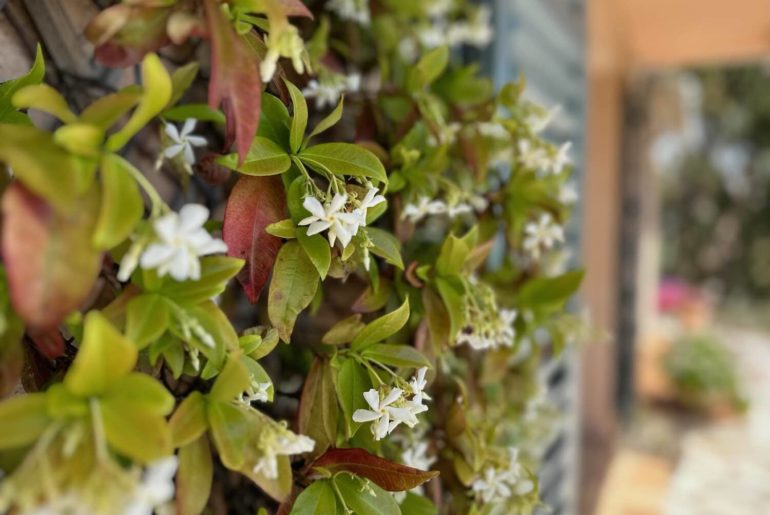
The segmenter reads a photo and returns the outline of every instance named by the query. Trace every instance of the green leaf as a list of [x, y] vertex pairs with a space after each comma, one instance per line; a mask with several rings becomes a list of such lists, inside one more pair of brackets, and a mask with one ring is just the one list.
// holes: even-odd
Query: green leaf
[[270, 94], [265, 93], [262, 97], [262, 107], [257, 135], [269, 139], [278, 144], [286, 151], [290, 151], [289, 140], [289, 127], [291, 120], [287, 109], [281, 100]]
[[533, 306], [561, 305], [565, 302], [576, 292], [582, 281], [584, 274], [583, 270], [575, 270], [556, 277], [540, 278], [536, 278], [526, 283], [519, 292], [518, 300], [522, 305]]
[[347, 438], [350, 438], [356, 434], [361, 424], [352, 420], [353, 413], [358, 409], [368, 409], [368, 406], [362, 394], [372, 388], [372, 382], [365, 368], [353, 358], [348, 358], [343, 361], [337, 376], [337, 392], [346, 425]]
[[338, 416], [338, 406], [333, 374], [330, 360], [316, 356], [311, 366], [302, 391], [299, 410], [299, 431], [315, 441], [314, 455], [320, 454], [328, 448], [336, 444], [336, 440]]
[[389, 263], [403, 270], [404, 266], [401, 254], [401, 248], [400, 243], [393, 234], [381, 229], [373, 227], [366, 227], [367, 234], [374, 245], [369, 250], [374, 254], [383, 258]]
[[174, 412], [169, 422], [173, 445], [176, 447], [182, 447], [190, 444], [203, 435], [208, 428], [208, 422], [206, 412], [206, 403], [203, 395], [197, 391], [192, 391], [182, 402]]
[[459, 274], [462, 270], [466, 260], [471, 252], [471, 247], [469, 247], [465, 240], [450, 234], [443, 244], [438, 258], [436, 262], [436, 271], [438, 275], [446, 277]]
[[193, 306], [189, 306], [185, 308], [189, 316], [197, 320], [200, 326], [213, 340], [214, 346], [212, 347], [202, 340], [200, 336], [196, 335], [188, 342], [196, 346], [209, 360], [210, 365], [218, 370], [224, 365], [225, 353], [239, 349], [238, 336], [228, 318], [214, 302], [209, 300]]
[[44, 199], [61, 212], [67, 213], [76, 208], [83, 185], [79, 178], [81, 174], [78, 170], [75, 158], [53, 142], [52, 135], [31, 126], [7, 125], [0, 124], [0, 161], [4, 162], [12, 168], [16, 177], [30, 190]]
[[169, 74], [156, 54], [148, 54], [144, 59], [141, 66], [142, 72], [142, 83], [144, 87], [144, 93], [137, 107], [125, 125], [117, 132], [111, 135], [107, 141], [107, 149], [114, 152], [120, 149], [154, 117], [162, 111], [171, 98], [173, 86]]
[[131, 109], [138, 103], [142, 96], [142, 91], [140, 87], [136, 86], [130, 86], [117, 92], [102, 97], [94, 101], [82, 111], [79, 119], [83, 123], [94, 125], [99, 127], [105, 131], [116, 123]]
[[18, 109], [23, 109], [32, 108], [49, 114], [54, 116], [65, 123], [73, 123], [77, 121], [77, 117], [70, 109], [66, 101], [59, 92], [50, 86], [43, 84], [36, 84], [27, 86], [16, 91], [12, 98], [12, 105]]
[[431, 500], [426, 497], [411, 492], [407, 492], [406, 497], [400, 506], [401, 512], [405, 514], [414, 515], [438, 515], [438, 510]]
[[199, 64], [196, 62], [190, 62], [176, 69], [171, 75], [172, 91], [171, 97], [168, 103], [168, 107], [175, 105], [182, 97], [192, 84], [199, 71]]
[[289, 81], [285, 79], [285, 83], [292, 101], [293, 113], [291, 121], [289, 142], [291, 151], [295, 154], [300, 150], [307, 125], [308, 117], [308, 111], [306, 102], [300, 90], [293, 84]]
[[126, 308], [126, 337], [135, 343], [139, 349], [142, 349], [160, 337], [166, 330], [170, 323], [170, 310], [166, 300], [162, 296], [150, 293], [137, 296], [129, 301]]
[[99, 402], [106, 440], [111, 447], [118, 452], [136, 461], [146, 464], [167, 456], [172, 452], [171, 437], [165, 418], [148, 409], [144, 409], [134, 406], [129, 409], [119, 402], [110, 402], [106, 401]]
[[23, 446], [33, 443], [49, 426], [51, 422], [46, 409], [46, 395], [42, 393], [32, 393], [18, 396], [0, 402], [0, 417], [3, 427], [0, 433], [0, 450]]
[[131, 233], [144, 212], [144, 203], [138, 188], [129, 171], [129, 167], [133, 166], [121, 157], [114, 154], [108, 154], [103, 158], [101, 168], [101, 199], [99, 215], [92, 240], [94, 246], [101, 249], [109, 249], [124, 241]]
[[216, 162], [230, 169], [235, 170], [246, 175], [264, 176], [281, 174], [289, 169], [291, 165], [291, 160], [289, 156], [280, 146], [269, 139], [256, 135], [249, 149], [245, 159], [241, 164], [238, 163], [239, 159], [237, 154], [231, 154], [217, 158]]
[[222, 256], [208, 256], [201, 259], [201, 275], [199, 280], [176, 281], [171, 278], [167, 278], [157, 292], [169, 298], [190, 303], [200, 303], [215, 297], [224, 291], [228, 281], [236, 275], [243, 268], [244, 261], [238, 258]]
[[337, 508], [336, 495], [330, 479], [321, 479], [314, 482], [299, 494], [295, 501], [291, 511], [291, 515], [316, 515], [320, 514], [329, 515], [333, 515], [337, 513]]
[[344, 98], [343, 96], [332, 112], [319, 122], [306, 139], [305, 144], [311, 139], [332, 127], [342, 118]]
[[338, 474], [333, 480], [337, 486], [347, 506], [357, 515], [401, 515], [400, 509], [392, 495], [373, 483], [365, 484], [364, 480], [351, 474]]
[[387, 177], [385, 168], [377, 157], [370, 151], [358, 145], [347, 143], [325, 143], [306, 148], [299, 154], [299, 158], [308, 165], [318, 170], [327, 171], [339, 176], [352, 176], [369, 178], [387, 184]]
[[217, 378], [208, 396], [212, 400], [223, 402], [228, 402], [233, 400], [247, 389], [250, 383], [250, 375], [248, 370], [241, 360], [231, 355], [227, 360], [224, 368]]
[[90, 396], [102, 394], [133, 369], [136, 363], [138, 352], [136, 346], [119, 333], [99, 311], [90, 311], [85, 319], [83, 341], [74, 361], [68, 371], [64, 379], [65, 386], [73, 393], [84, 396]]
[[358, 350], [375, 343], [383, 341], [396, 333], [403, 328], [409, 318], [410, 313], [409, 300], [407, 297], [401, 306], [395, 310], [381, 317], [374, 320], [368, 324], [356, 335], [352, 342], [352, 348]]
[[147, 374], [141, 373], [131, 373], [119, 379], [103, 396], [116, 405], [120, 405], [129, 410], [136, 408], [149, 411], [161, 416], [165, 416], [173, 410], [175, 403], [175, 399], [162, 383]]
[[212, 122], [218, 124], [223, 125], [227, 122], [225, 116], [219, 109], [213, 109], [206, 104], [198, 103], [192, 103], [190, 104], [185, 104], [173, 107], [163, 112], [163, 118], [169, 120], [179, 122], [183, 122], [191, 118], [200, 121]]
[[176, 478], [176, 514], [181, 515], [199, 515], [205, 509], [210, 495], [213, 478], [213, 462], [208, 437], [201, 436], [192, 442], [180, 448], [179, 453], [179, 463]]
[[367, 359], [373, 360], [383, 364], [398, 367], [409, 367], [413, 368], [430, 367], [430, 363], [425, 356], [413, 347], [406, 345], [384, 344], [374, 344], [363, 351], [362, 356]]
[[409, 76], [407, 82], [407, 89], [413, 91], [421, 89], [435, 81], [443, 72], [449, 61], [449, 51], [447, 46], [441, 46], [429, 51], [422, 56], [415, 66], [410, 69]]
[[465, 291], [461, 282], [455, 278], [436, 278], [436, 288], [444, 304], [450, 320], [449, 337], [454, 338], [465, 323]]
[[340, 345], [350, 343], [355, 337], [365, 326], [361, 319], [361, 314], [355, 314], [338, 322], [325, 333], [322, 339], [322, 343], [332, 345]]
[[261, 341], [254, 347], [247, 351], [243, 350], [253, 359], [258, 360], [268, 355], [275, 348], [279, 341], [278, 332], [273, 328], [269, 328], [259, 327], [260, 335], [252, 334], [248, 334], [248, 333], [241, 337], [241, 344], [243, 347], [243, 340], [252, 336], [260, 338]]
[[298, 228], [295, 233], [297, 240], [298, 241], [318, 272], [321, 280], [325, 280], [331, 263], [331, 250], [327, 240], [319, 234], [311, 236], [307, 236], [307, 229], [303, 228]]
[[[98, 157], [101, 151], [102, 142], [104, 137], [104, 131], [97, 126], [83, 123], [77, 122], [65, 125], [55, 130], [53, 134], [53, 138], [55, 143], [69, 152], [69, 153], [82, 158], [94, 159]], [[86, 180], [89, 185], [94, 174], [90, 173], [81, 173], [81, 178]], [[83, 170], [89, 170], [93, 169], [91, 162], [83, 163]]]
[[24, 75], [15, 79], [4, 82], [0, 84], [0, 122], [7, 122], [9, 117], [13, 114], [16, 113], [11, 102], [13, 95], [22, 88], [29, 85], [38, 84], [42, 82], [45, 74], [45, 65], [41, 45], [37, 44], [35, 60], [30, 70]]
[[293, 220], [289, 219], [285, 219], [269, 225], [264, 230], [269, 234], [284, 239], [292, 239], [296, 238], [297, 230], [296, 226], [294, 224]]
[[282, 340], [289, 343], [293, 328], [299, 313], [309, 305], [315, 295], [319, 283], [317, 270], [297, 241], [290, 241], [282, 246], [277, 257], [269, 290], [268, 312], [271, 323], [277, 329]]
[[244, 466], [246, 447], [248, 443], [249, 431], [249, 422], [238, 408], [231, 404], [219, 402], [209, 402], [207, 406], [207, 414], [210, 431], [213, 441], [222, 462], [227, 468], [237, 471]]

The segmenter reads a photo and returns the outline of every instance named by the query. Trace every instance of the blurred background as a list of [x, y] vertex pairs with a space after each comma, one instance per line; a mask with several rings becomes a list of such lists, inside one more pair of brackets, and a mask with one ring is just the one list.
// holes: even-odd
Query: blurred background
[[[480, 59], [499, 85], [525, 73], [530, 97], [548, 106], [562, 106], [549, 134], [557, 141], [571, 140], [581, 205], [569, 236], [579, 252], [571, 258], [588, 269], [580, 303], [575, 304], [600, 330], [594, 340], [572, 348], [540, 371], [551, 402], [559, 408], [562, 420], [542, 450], [545, 464], [540, 472], [543, 497], [551, 514], [646, 515], [763, 515], [770, 512], [770, 316], [770, 111], [770, 0], [478, 0], [492, 9], [495, 37], [488, 51], [469, 50], [459, 58]], [[76, 93], [100, 83], [118, 83], [127, 78], [96, 66], [81, 30], [105, 0], [0, 0], [0, 81], [22, 73], [29, 67], [37, 40], [43, 40], [55, 67], [55, 79]]]

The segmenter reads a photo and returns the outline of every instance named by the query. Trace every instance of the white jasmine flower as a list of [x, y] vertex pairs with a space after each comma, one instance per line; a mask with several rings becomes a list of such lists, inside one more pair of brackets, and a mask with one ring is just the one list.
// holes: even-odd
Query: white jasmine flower
[[512, 496], [512, 492], [506, 481], [506, 472], [501, 473], [490, 467], [484, 470], [483, 478], [478, 478], [472, 483], [471, 488], [478, 499], [485, 503], [497, 503], [505, 500]]
[[501, 123], [486, 121], [488, 122], [477, 122], [476, 127], [479, 134], [490, 138], [504, 140], [510, 140], [511, 135]]
[[366, 214], [366, 210], [379, 204], [386, 201], [385, 197], [379, 194], [379, 190], [375, 187], [369, 185], [367, 192], [363, 199], [361, 200], [359, 208], [364, 210]]
[[370, 22], [370, 13], [368, 4], [368, 0], [330, 0], [326, 5], [327, 9], [337, 14], [340, 18], [350, 20], [364, 26], [368, 26]]
[[423, 398], [429, 400], [431, 399], [429, 395], [423, 391], [427, 385], [427, 381], [425, 378], [428, 368], [426, 367], [422, 367], [417, 370], [415, 375], [410, 381], [410, 385], [412, 392], [412, 394], [416, 396], [419, 395]]
[[152, 515], [155, 508], [168, 502], [173, 499], [175, 490], [174, 479], [178, 463], [176, 456], [172, 456], [159, 460], [149, 465], [144, 474], [140, 484], [138, 484], [123, 512], [126, 515]]
[[551, 215], [546, 213], [542, 215], [536, 222], [530, 222], [526, 224], [524, 228], [525, 236], [523, 243], [524, 249], [535, 259], [539, 258], [542, 250], [552, 248], [556, 242], [564, 242], [564, 233], [563, 229], [559, 224], [555, 223]]
[[170, 123], [165, 123], [164, 131], [172, 143], [163, 150], [163, 156], [168, 159], [173, 158], [181, 154], [186, 165], [192, 165], [196, 163], [193, 147], [201, 147], [207, 145], [207, 140], [203, 137], [193, 134], [197, 121], [191, 118], [185, 121], [181, 131], [178, 130], [176, 126]]
[[403, 451], [401, 455], [402, 463], [407, 466], [421, 470], [429, 470], [432, 465], [436, 460], [436, 456], [428, 456], [428, 443], [425, 441], [419, 441], [414, 444]]
[[253, 468], [253, 473], [262, 473], [266, 478], [274, 479], [278, 477], [278, 471], [277, 456], [282, 455], [292, 455], [310, 452], [315, 448], [315, 441], [304, 435], [298, 435], [284, 428], [283, 433], [279, 434], [265, 430], [260, 442], [260, 449], [264, 455], [258, 461]]
[[[171, 212], [155, 220], [153, 225], [158, 240], [148, 245], [140, 257], [139, 264], [144, 269], [156, 269], [159, 276], [170, 275], [179, 282], [188, 279], [196, 280], [200, 279], [200, 266], [199, 257], [212, 254], [227, 252], [227, 246], [221, 239], [213, 238], [203, 226], [209, 215], [208, 209], [204, 206], [197, 204], [187, 204], [177, 213]], [[126, 276], [122, 269], [121, 276]], [[130, 276], [130, 271], [126, 274]]]
[[557, 150], [555, 154], [551, 159], [549, 163], [548, 169], [552, 174], [557, 175], [563, 171], [565, 167], [572, 163], [568, 153], [571, 147], [571, 142], [564, 142]]
[[527, 118], [527, 123], [533, 133], [538, 134], [545, 130], [555, 117], [556, 115], [561, 109], [561, 105], [557, 105], [544, 112], [534, 113]]
[[392, 420], [393, 410], [392, 412], [391, 405], [402, 398], [403, 391], [398, 388], [392, 388], [383, 399], [377, 389], [371, 389], [363, 393], [364, 398], [371, 409], [357, 409], [352, 416], [353, 421], [360, 423], [372, 422], [371, 429], [374, 436], [375, 440], [380, 440], [392, 432], [403, 419], [405, 414], [400, 411], [396, 413], [399, 417], [398, 421]]
[[272, 78], [276, 70], [278, 61], [282, 56], [291, 59], [295, 71], [299, 74], [303, 74], [305, 70], [303, 61], [304, 47], [304, 43], [296, 27], [286, 22], [282, 22], [274, 23], [272, 19], [270, 34], [264, 38], [268, 49], [265, 58], [260, 64], [260, 73], [263, 82], [269, 82]]
[[497, 336], [498, 344], [505, 346], [511, 346], [515, 337], [515, 330], [514, 325], [517, 315], [517, 310], [501, 309], [499, 313], [498, 328], [498, 334]]
[[525, 495], [533, 491], [535, 486], [533, 482], [526, 475], [526, 471], [519, 461], [519, 450], [512, 446], [509, 450], [509, 468], [500, 476], [512, 487], [513, 491], [516, 495]]
[[541, 146], [535, 146], [531, 140], [527, 139], [522, 139], [518, 141], [519, 161], [526, 167], [537, 171], [549, 169], [551, 161], [547, 152], [546, 149]]
[[336, 75], [322, 79], [314, 79], [309, 81], [306, 88], [302, 91], [305, 98], [315, 98], [316, 108], [321, 109], [327, 106], [335, 106], [339, 101], [342, 94], [346, 92], [355, 92], [360, 89], [361, 81], [361, 76], [357, 73], [352, 73], [348, 76]]
[[488, 208], [489, 204], [488, 200], [482, 195], [474, 194], [469, 197], [468, 201], [475, 211], [479, 212], [483, 212]]
[[402, 219], [406, 219], [413, 223], [417, 222], [426, 216], [446, 213], [448, 209], [447, 205], [443, 202], [439, 200], [432, 200], [426, 196], [421, 196], [416, 205], [410, 203], [405, 206], [401, 216]]
[[450, 218], [453, 218], [462, 214], [470, 213], [473, 211], [470, 205], [463, 203], [458, 203], [447, 207], [447, 213]]
[[255, 401], [262, 402], [269, 402], [269, 391], [272, 386], [272, 382], [256, 382], [251, 385], [249, 392], [245, 392], [242, 398], [243, 402], [248, 404]]
[[338, 238], [343, 249], [349, 244], [353, 236], [357, 234], [359, 226], [365, 226], [365, 219], [360, 212], [349, 213], [343, 210], [347, 202], [347, 195], [336, 193], [330, 203], [323, 205], [317, 198], [310, 196], [306, 197], [302, 205], [310, 212], [311, 216], [305, 218], [299, 222], [300, 226], [309, 226], [307, 234], [311, 236], [326, 230], [329, 243], [332, 248]]

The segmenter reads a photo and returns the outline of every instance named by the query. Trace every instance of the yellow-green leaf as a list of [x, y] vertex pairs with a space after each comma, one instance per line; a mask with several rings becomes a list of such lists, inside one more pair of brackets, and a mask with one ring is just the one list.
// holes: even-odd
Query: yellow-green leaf
[[11, 398], [0, 402], [0, 421], [2, 421], [2, 430], [0, 430], [0, 450], [23, 446], [34, 442], [51, 423], [46, 408], [46, 395], [41, 393], [33, 393]]
[[72, 123], [77, 121], [77, 117], [70, 109], [65, 99], [53, 88], [45, 84], [36, 84], [27, 86], [18, 90], [12, 97], [12, 104], [18, 109], [32, 108], [52, 115], [66, 123]]
[[202, 513], [209, 499], [213, 477], [213, 461], [207, 436], [202, 436], [179, 449], [179, 464], [176, 479], [176, 507], [178, 515], [197, 515]]
[[269, 290], [268, 312], [271, 323], [277, 329], [282, 340], [286, 342], [290, 341], [292, 331], [299, 313], [309, 305], [316, 293], [318, 286], [318, 272], [297, 241], [289, 241], [282, 246], [277, 257]]
[[374, 320], [368, 324], [356, 335], [351, 344], [353, 349], [361, 349], [375, 343], [383, 341], [403, 328], [409, 318], [410, 312], [409, 300], [407, 297], [401, 306], [395, 310], [381, 317]]
[[109, 249], [124, 241], [131, 233], [144, 212], [144, 204], [137, 185], [129, 172], [129, 167], [133, 166], [120, 156], [113, 154], [109, 154], [102, 159], [101, 170], [101, 199], [99, 215], [93, 237], [94, 246], [101, 249]]
[[139, 349], [143, 349], [162, 335], [168, 327], [170, 322], [170, 310], [166, 300], [161, 295], [149, 293], [136, 296], [129, 301], [126, 307], [126, 337], [135, 343]]
[[175, 447], [182, 447], [191, 443], [202, 435], [208, 428], [208, 424], [206, 412], [206, 403], [203, 394], [197, 391], [192, 391], [181, 403], [174, 412], [169, 422], [170, 429], [172, 434], [172, 442]]

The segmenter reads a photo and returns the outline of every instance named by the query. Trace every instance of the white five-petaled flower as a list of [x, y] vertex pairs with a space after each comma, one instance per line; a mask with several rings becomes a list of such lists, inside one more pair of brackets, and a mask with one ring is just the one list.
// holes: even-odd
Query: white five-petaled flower
[[511, 489], [506, 480], [506, 472], [500, 472], [491, 467], [487, 467], [484, 472], [483, 477], [477, 478], [471, 485], [472, 490], [478, 499], [485, 503], [495, 503], [503, 501], [511, 497], [512, 493]]
[[418, 204], [407, 204], [404, 208], [401, 217], [408, 220], [414, 224], [426, 216], [446, 213], [448, 208], [444, 202], [439, 200], [432, 200], [426, 196], [421, 196], [418, 200]]
[[562, 204], [569, 205], [574, 204], [578, 200], [579, 196], [578, 192], [574, 183], [570, 182], [561, 185], [558, 194], [558, 199]]
[[412, 394], [416, 396], [420, 396], [421, 399], [431, 400], [430, 396], [423, 391], [427, 385], [427, 381], [425, 378], [428, 368], [426, 367], [422, 367], [417, 370], [415, 376], [411, 379], [409, 383], [412, 390]]
[[189, 165], [195, 164], [195, 157], [193, 147], [199, 147], [204, 146], [208, 143], [205, 138], [191, 133], [196, 127], [196, 120], [191, 118], [186, 120], [180, 132], [175, 125], [166, 122], [164, 130], [171, 142], [163, 151], [163, 155], [168, 159], [173, 158], [181, 154], [185, 163]]
[[311, 216], [305, 218], [299, 222], [300, 226], [309, 226], [307, 233], [309, 237], [326, 230], [329, 243], [332, 248], [338, 238], [343, 249], [349, 244], [353, 236], [357, 234], [359, 227], [365, 225], [365, 214], [355, 211], [351, 213], [343, 210], [347, 202], [347, 195], [336, 193], [330, 203], [324, 205], [315, 197], [309, 196], [304, 199], [303, 204], [306, 210], [310, 212]]
[[391, 405], [402, 398], [403, 391], [398, 388], [393, 388], [382, 398], [379, 392], [375, 389], [371, 389], [363, 393], [364, 398], [371, 409], [358, 409], [353, 413], [352, 418], [355, 422], [361, 423], [368, 422], [372, 422], [371, 430], [374, 436], [375, 440], [380, 440], [386, 436], [395, 429], [405, 416], [403, 408], [395, 412], [398, 418], [394, 417], [394, 407]]
[[539, 259], [542, 249], [549, 249], [554, 246], [556, 242], [564, 242], [564, 231], [561, 225], [557, 224], [553, 219], [550, 214], [545, 213], [535, 222], [530, 222], [526, 224], [524, 228], [525, 236], [523, 243], [524, 249], [535, 259]]
[[[171, 275], [175, 280], [182, 281], [188, 279], [196, 280], [200, 278], [200, 266], [199, 257], [228, 251], [227, 246], [221, 239], [213, 238], [203, 226], [209, 215], [209, 210], [204, 206], [196, 204], [186, 204], [178, 213], [172, 212], [165, 215], [154, 221], [153, 226], [158, 239], [146, 247], [139, 260], [140, 266], [144, 269], [156, 269], [159, 276]], [[121, 276], [130, 276], [130, 271], [126, 274], [121, 269]]]
[[372, 186], [370, 184], [364, 197], [360, 202], [360, 204], [357, 210], [364, 221], [366, 220], [366, 215], [368, 209], [378, 205], [386, 200], [384, 196], [379, 194], [379, 190]]
[[557, 175], [563, 171], [565, 167], [572, 163], [568, 154], [571, 147], [571, 142], [565, 142], [557, 149], [550, 162], [548, 169], [552, 174]]
[[516, 495], [525, 495], [533, 491], [535, 486], [532, 480], [526, 477], [526, 472], [519, 460], [519, 450], [512, 446], [509, 450], [509, 464], [508, 468], [502, 475], [503, 479], [509, 483]]
[[346, 92], [356, 92], [360, 89], [361, 81], [361, 76], [357, 73], [351, 73], [350, 75], [344, 76], [336, 76], [325, 79], [313, 79], [308, 82], [307, 87], [302, 91], [305, 98], [315, 98], [316, 107], [321, 110], [328, 105], [333, 106], [337, 104], [342, 94]]
[[282, 455], [289, 455], [300, 454], [313, 451], [316, 441], [304, 435], [298, 435], [284, 428], [281, 434], [269, 433], [264, 437], [260, 444], [260, 448], [262, 456], [253, 467], [253, 472], [263, 474], [266, 478], [274, 479], [278, 477], [278, 467], [277, 456]]
[[173, 480], [178, 464], [176, 456], [171, 456], [150, 464], [146, 470], [141, 481], [136, 487], [129, 502], [123, 509], [124, 515], [151, 515], [156, 507], [169, 501], [173, 498], [175, 489]]
[[269, 391], [272, 386], [272, 382], [256, 382], [251, 385], [251, 389], [243, 394], [243, 401], [246, 403], [250, 403], [255, 401], [262, 402], [269, 402]]

